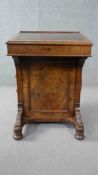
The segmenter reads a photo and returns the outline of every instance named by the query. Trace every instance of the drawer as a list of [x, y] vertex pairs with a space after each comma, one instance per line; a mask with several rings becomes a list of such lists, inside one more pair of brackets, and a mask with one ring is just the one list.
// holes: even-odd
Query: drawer
[[15, 56], [76, 56], [74, 57], [79, 56], [91, 56], [91, 46], [77, 45], [52, 45], [46, 44], [48, 45], [42, 44], [43, 45], [39, 44], [40, 45], [34, 44], [8, 44], [8, 55]]

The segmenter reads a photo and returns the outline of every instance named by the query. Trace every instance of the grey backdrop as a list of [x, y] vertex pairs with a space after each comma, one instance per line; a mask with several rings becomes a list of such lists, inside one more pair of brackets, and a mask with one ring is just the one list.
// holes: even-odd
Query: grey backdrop
[[6, 52], [6, 47], [5, 43], [12, 35], [21, 30], [61, 30], [80, 31], [86, 35], [92, 40], [94, 44], [93, 51], [93, 57], [88, 59], [84, 67], [83, 76], [83, 85], [86, 86], [98, 86], [98, 38], [98, 0], [64, 0], [0, 0], [0, 86], [11, 86], [15, 85], [15, 77], [14, 79], [15, 71], [13, 61], [11, 58], [6, 56], [7, 50]]

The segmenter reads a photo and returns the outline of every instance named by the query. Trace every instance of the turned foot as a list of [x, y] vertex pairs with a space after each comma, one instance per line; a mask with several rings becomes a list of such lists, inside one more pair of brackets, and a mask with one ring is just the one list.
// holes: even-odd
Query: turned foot
[[13, 131], [14, 133], [13, 132], [13, 137], [15, 140], [19, 140], [22, 139], [23, 136], [22, 131], [22, 126], [23, 128], [22, 122], [22, 118], [21, 120], [22, 116], [23, 108], [23, 104], [22, 103], [18, 103], [18, 111], [16, 119], [16, 123], [15, 123]]
[[15, 140], [19, 140], [22, 139], [23, 136], [22, 131], [22, 125], [17, 123], [16, 123], [14, 127], [13, 133], [14, 131], [13, 136], [13, 137]]
[[84, 128], [83, 124], [80, 125], [76, 123], [76, 127], [75, 125], [76, 129], [76, 131], [75, 138], [79, 140], [83, 140], [84, 138]]
[[84, 138], [84, 127], [81, 117], [80, 111], [78, 110], [76, 110], [76, 121], [75, 125], [76, 131], [75, 138], [79, 140], [83, 140]]

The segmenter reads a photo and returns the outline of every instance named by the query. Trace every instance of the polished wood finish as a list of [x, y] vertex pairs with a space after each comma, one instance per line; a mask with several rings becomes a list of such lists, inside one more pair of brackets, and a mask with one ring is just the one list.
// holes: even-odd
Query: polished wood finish
[[26, 123], [37, 122], [59, 122], [70, 123], [74, 125], [76, 129], [75, 137], [78, 139], [84, 139], [84, 128], [80, 112], [80, 98], [82, 75], [82, 68], [85, 61], [87, 57], [91, 56], [91, 51], [92, 43], [89, 39], [79, 32], [30, 32], [28, 31], [24, 32], [22, 31], [10, 40], [7, 42], [8, 54], [12, 56], [14, 60], [16, 68], [17, 87], [18, 95], [18, 112], [14, 129], [14, 137], [17, 141], [23, 137], [22, 132], [22, 128]]
[[59, 56], [64, 57], [66, 56], [71, 57], [86, 56], [91, 56], [91, 48], [92, 44], [89, 39], [79, 32], [20, 32], [20, 33], [7, 42], [8, 46], [8, 55], [18, 56]]

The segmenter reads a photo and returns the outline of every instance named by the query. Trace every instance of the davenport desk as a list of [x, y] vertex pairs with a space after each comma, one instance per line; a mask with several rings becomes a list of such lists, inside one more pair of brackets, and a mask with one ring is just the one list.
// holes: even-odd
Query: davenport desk
[[76, 130], [75, 137], [78, 139], [84, 139], [84, 128], [80, 112], [80, 98], [82, 75], [82, 68], [84, 63], [87, 58], [91, 56], [92, 43], [89, 39], [79, 32], [61, 32], [27, 31], [20, 31], [17, 35], [7, 42], [8, 55], [13, 57], [16, 68], [17, 87], [18, 99], [18, 112], [16, 120], [14, 127], [14, 133], [13, 137], [17, 140], [21, 139], [23, 135], [22, 132], [22, 128], [26, 123], [37, 122], [59, 122], [70, 123], [74, 125]]

